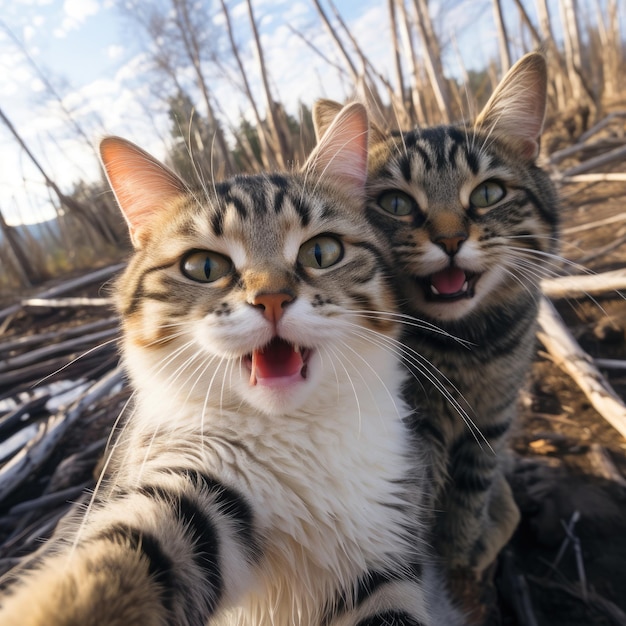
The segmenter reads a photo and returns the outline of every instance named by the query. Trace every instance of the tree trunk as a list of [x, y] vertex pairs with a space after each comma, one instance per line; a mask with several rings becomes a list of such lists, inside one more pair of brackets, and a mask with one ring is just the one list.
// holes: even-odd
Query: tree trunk
[[113, 243], [117, 243], [117, 238], [108, 225], [96, 212], [91, 211], [76, 200], [64, 194], [54, 181], [50, 178], [38, 160], [29, 148], [15, 127], [0, 108], [0, 121], [5, 125], [33, 164], [40, 173], [49, 189], [55, 194], [61, 204], [72, 214], [82, 219], [83, 223], [87, 223], [96, 230], [103, 240]]
[[568, 78], [572, 88], [572, 94], [573, 98], [576, 102], [580, 102], [584, 94], [583, 86], [580, 74], [582, 65], [581, 58], [580, 37], [577, 16], [577, 0], [559, 0], [559, 7], [563, 29], [565, 57]]
[[223, 165], [224, 175], [228, 176], [233, 174], [235, 170], [230, 152], [221, 127], [214, 113], [209, 91], [202, 67], [199, 45], [194, 33], [189, 16], [189, 4], [184, 0], [171, 0], [175, 15], [174, 19], [181, 36], [185, 50], [194, 70], [198, 87], [202, 95], [207, 113], [207, 119], [213, 131]]
[[537, 29], [531, 20], [526, 9], [520, 0], [514, 0], [519, 12], [521, 18], [523, 22], [527, 27], [531, 35], [532, 40], [534, 48], [536, 49], [540, 47], [542, 39]]
[[325, 27], [341, 52], [347, 65], [353, 81], [355, 84], [358, 82], [359, 74], [356, 68], [337, 33], [330, 22], [319, 1], [320, 0], [313, 0], [316, 8], [322, 20]]
[[441, 62], [441, 52], [438, 39], [435, 35], [426, 0], [413, 0], [416, 17], [416, 23], [423, 46], [426, 69], [430, 80], [441, 118], [444, 123], [449, 123], [451, 119], [450, 100]]
[[[270, 142], [267, 136], [266, 129], [261, 119], [258, 108], [254, 99], [247, 75], [240, 57], [238, 48], [235, 41], [229, 12], [224, 0], [220, 0], [224, 16], [226, 20], [227, 30], [232, 51], [239, 69], [244, 85], [244, 89], [252, 108], [255, 119], [259, 139], [261, 146], [262, 164], [265, 169], [273, 168], [277, 168], [277, 163], [273, 153], [270, 149]], [[249, 152], [244, 148], [247, 154]]]
[[403, 41], [404, 51], [406, 57], [411, 68], [412, 79], [411, 92], [412, 111], [411, 120], [413, 124], [417, 123], [422, 126], [427, 124], [427, 119], [420, 90], [422, 81], [417, 63], [417, 57], [412, 38], [408, 15], [405, 4], [405, 0], [397, 0], [402, 16], [401, 24], [401, 36]]
[[504, 76], [511, 66], [511, 57], [508, 37], [500, 3], [500, 0], [493, 0], [493, 4], [494, 20], [498, 34], [501, 76]]
[[1, 210], [0, 213], [0, 231], [4, 237], [6, 243], [10, 249], [17, 262], [22, 283], [26, 286], [32, 286], [42, 281], [42, 273], [31, 262], [30, 258], [23, 248], [15, 229], [11, 227], [7, 224]]
[[395, 0], [388, 0], [388, 8], [391, 28], [394, 57], [394, 66], [396, 78], [396, 88], [397, 100], [402, 103], [405, 110], [409, 108], [406, 96], [402, 67], [400, 49], [398, 38], [398, 27]]
[[246, 0], [247, 7], [256, 48], [257, 56], [262, 83], [266, 100], [267, 114], [267, 122], [269, 126], [273, 141], [274, 155], [276, 162], [281, 169], [285, 169], [289, 151], [284, 135], [281, 130], [275, 104], [271, 95], [267, 73], [261, 44], [250, 0]]

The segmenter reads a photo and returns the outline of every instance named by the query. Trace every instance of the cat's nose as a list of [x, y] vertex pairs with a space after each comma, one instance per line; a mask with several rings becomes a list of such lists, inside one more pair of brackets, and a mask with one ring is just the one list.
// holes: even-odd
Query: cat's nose
[[278, 292], [276, 293], [262, 293], [257, 295], [254, 299], [252, 303], [254, 306], [262, 310], [265, 317], [271, 322], [275, 324], [282, 316], [284, 312], [285, 306], [294, 300], [294, 296], [292, 294], [285, 292]]
[[467, 235], [464, 233], [457, 233], [453, 235], [444, 235], [438, 236], [433, 239], [433, 242], [438, 245], [450, 256], [452, 256], [456, 254], [460, 248], [462, 243], [467, 239]]

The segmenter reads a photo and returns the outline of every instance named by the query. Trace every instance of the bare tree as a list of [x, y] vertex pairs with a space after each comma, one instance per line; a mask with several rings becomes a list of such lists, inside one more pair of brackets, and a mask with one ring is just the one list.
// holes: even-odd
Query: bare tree
[[270, 90], [267, 70], [263, 52], [251, 2], [250, 0], [246, 0], [250, 24], [253, 34], [260, 74], [266, 101], [266, 108], [267, 122], [269, 126], [273, 146], [274, 158], [281, 169], [285, 169], [285, 162], [288, 157], [289, 149], [287, 145], [287, 139], [277, 111], [277, 107]]
[[577, 16], [578, 11], [577, 0], [559, 0], [559, 6], [563, 30], [563, 36], [566, 66], [574, 100], [578, 102], [582, 99], [584, 92], [581, 76], [582, 67], [581, 54], [580, 33]]
[[81, 219], [84, 224], [91, 225], [104, 240], [113, 243], [117, 241], [115, 234], [102, 216], [96, 211], [92, 211], [86, 206], [64, 193], [56, 183], [46, 171], [38, 159], [29, 147], [17, 129], [2, 110], [0, 108], [0, 122], [4, 124], [34, 166], [39, 172], [44, 180], [46, 185], [56, 197], [61, 205], [69, 212]]
[[[263, 123], [254, 97], [247, 76], [234, 36], [230, 15], [224, 0], [220, 0], [227, 27], [228, 34], [232, 52], [240, 72], [244, 87], [245, 93], [252, 108], [257, 128], [261, 149], [262, 164], [264, 168], [272, 167], [276, 167], [277, 163], [270, 145], [272, 141], [267, 136], [266, 128]], [[241, 144], [248, 157], [252, 157], [252, 153], [249, 149], [249, 145]]]
[[149, 40], [151, 47], [150, 54], [155, 70], [168, 79], [172, 86], [170, 94], [189, 92], [190, 85], [181, 83], [187, 71], [191, 70], [194, 87], [200, 95], [205, 111], [206, 118], [213, 134], [217, 161], [224, 176], [235, 172], [231, 154], [220, 123], [215, 114], [207, 67], [221, 69], [221, 62], [216, 50], [220, 32], [211, 27], [212, 22], [207, 3], [198, 3], [191, 0], [165, 0], [161, 2], [144, 2], [140, 0], [118, 0], [118, 5], [123, 14], [140, 27]]
[[492, 0], [494, 17], [494, 20], [498, 34], [498, 38], [500, 62], [500, 69], [502, 77], [506, 73], [511, 66], [511, 59], [509, 39], [506, 28], [502, 11], [500, 0]]
[[449, 123], [451, 119], [450, 99], [442, 65], [439, 40], [435, 33], [426, 0], [413, 0], [416, 18], [416, 25], [422, 44], [426, 69], [439, 110], [443, 122]]

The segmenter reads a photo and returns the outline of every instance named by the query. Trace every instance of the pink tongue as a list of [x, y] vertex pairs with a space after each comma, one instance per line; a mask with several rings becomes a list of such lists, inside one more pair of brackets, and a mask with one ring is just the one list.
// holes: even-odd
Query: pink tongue
[[277, 337], [262, 349], [254, 351], [252, 357], [252, 373], [251, 380], [254, 381], [259, 378], [276, 378], [290, 376], [297, 374], [303, 368], [303, 361], [300, 353], [295, 351], [292, 345]]
[[440, 294], [449, 295], [454, 294], [460, 291], [466, 279], [466, 274], [461, 269], [454, 267], [450, 267], [431, 275], [431, 283]]

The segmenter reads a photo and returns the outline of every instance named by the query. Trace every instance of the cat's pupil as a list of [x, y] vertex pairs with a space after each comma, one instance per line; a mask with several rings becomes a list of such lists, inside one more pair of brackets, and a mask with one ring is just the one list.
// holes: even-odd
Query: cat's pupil
[[194, 251], [183, 257], [181, 268], [184, 275], [192, 280], [200, 282], [213, 282], [224, 276], [230, 271], [231, 263], [227, 258], [215, 253], [207, 251]]
[[343, 247], [341, 242], [334, 237], [326, 235], [321, 235], [306, 242], [301, 246], [298, 257], [298, 260], [303, 266], [316, 269], [325, 269], [339, 262], [343, 255]]
[[396, 191], [390, 191], [382, 194], [378, 199], [378, 203], [384, 210], [393, 215], [398, 216], [405, 216], [410, 214], [413, 206], [413, 202], [411, 198], [402, 192]]
[[317, 244], [316, 242], [314, 250], [314, 255], [317, 262], [320, 267], [322, 266], [322, 251], [321, 247], [318, 242]]
[[470, 197], [470, 200], [475, 207], [485, 208], [496, 203], [504, 197], [505, 193], [504, 189], [501, 184], [495, 181], [485, 181], [475, 188]]

